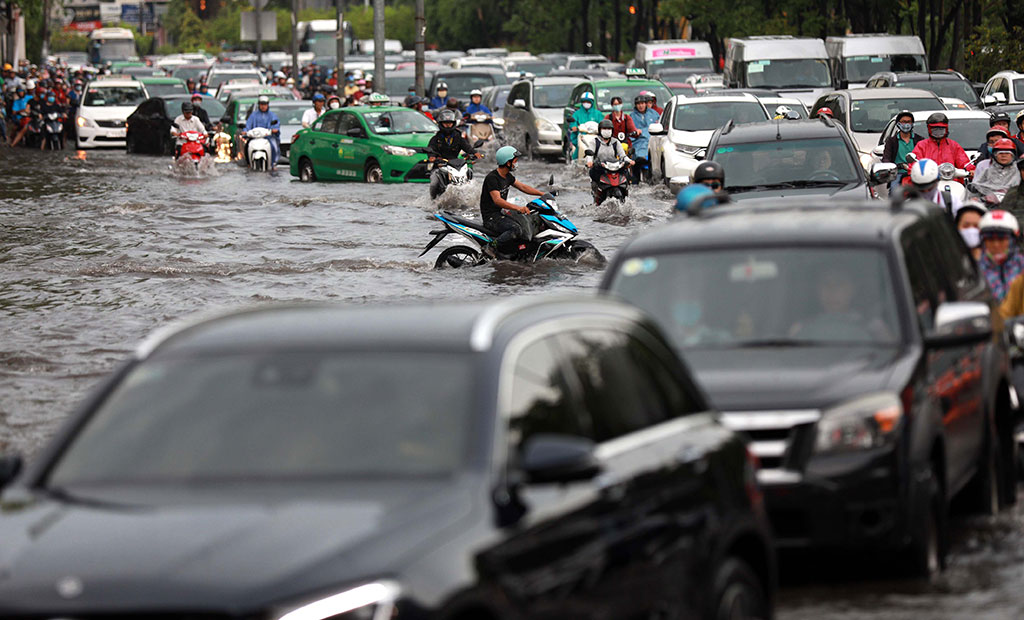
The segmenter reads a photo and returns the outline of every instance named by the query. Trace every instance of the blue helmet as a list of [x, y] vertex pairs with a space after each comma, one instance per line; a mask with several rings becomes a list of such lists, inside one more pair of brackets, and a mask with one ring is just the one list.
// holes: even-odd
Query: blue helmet
[[325, 100], [325, 96], [321, 93], [317, 93], [313, 95], [312, 100], [315, 101], [321, 101]]
[[512, 160], [522, 155], [514, 146], [503, 146], [496, 151], [496, 160], [498, 165], [501, 166], [505, 165]]
[[676, 211], [687, 212], [692, 205], [696, 205], [702, 208], [706, 208], [714, 206], [717, 202], [714, 191], [705, 185], [700, 183], [693, 183], [684, 188], [677, 194], [676, 201]]

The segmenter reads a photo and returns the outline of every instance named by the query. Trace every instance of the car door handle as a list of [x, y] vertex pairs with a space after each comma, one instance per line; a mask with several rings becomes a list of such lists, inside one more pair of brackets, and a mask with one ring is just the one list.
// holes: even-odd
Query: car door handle
[[338, 147], [338, 143], [331, 143], [331, 145], [332, 147], [336, 148]]

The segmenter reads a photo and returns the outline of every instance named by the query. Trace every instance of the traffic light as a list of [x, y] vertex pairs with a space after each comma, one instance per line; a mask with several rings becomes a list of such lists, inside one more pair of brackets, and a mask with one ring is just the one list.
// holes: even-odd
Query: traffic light
[[205, 12], [206, 10], [206, 0], [199, 0], [199, 6], [200, 12]]
[[637, 9], [635, 5], [629, 5], [628, 10], [631, 15], [635, 15], [637, 13]]

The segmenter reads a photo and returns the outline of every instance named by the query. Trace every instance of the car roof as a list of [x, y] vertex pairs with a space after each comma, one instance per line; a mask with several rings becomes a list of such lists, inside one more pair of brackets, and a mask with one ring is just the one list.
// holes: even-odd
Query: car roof
[[929, 72], [906, 72], [892, 73], [897, 82], [914, 81], [940, 81], [944, 80], [953, 81], [968, 81], [963, 76], [947, 71], [931, 71]]
[[852, 99], [864, 100], [902, 98], [904, 99], [917, 98], [939, 99], [933, 92], [921, 89], [894, 87], [882, 87], [880, 88], [862, 88], [838, 90], [827, 94], [844, 93], [849, 95]]
[[948, 119], [952, 120], [961, 119], [978, 119], [989, 120], [991, 117], [990, 113], [986, 111], [970, 109], [972, 110], [950, 110], [938, 108], [933, 110], [917, 111], [912, 113], [914, 117], [915, 121], [924, 120], [933, 113], [940, 112], [946, 115]]
[[539, 76], [535, 78], [524, 80], [517, 80], [516, 84], [523, 81], [532, 83], [536, 85], [555, 84], [578, 84], [580, 79], [569, 76], [554, 76], [550, 77], [544, 76]]
[[434, 74], [435, 78], [451, 75], [456, 75], [465, 74], [469, 75], [474, 74], [498, 74], [505, 75], [504, 69], [500, 67], [490, 66], [475, 66], [471, 67], [466, 67], [458, 69], [452, 68], [446, 68], [437, 70]]
[[143, 83], [164, 84], [171, 84], [171, 83], [184, 85], [185, 81], [180, 78], [161, 76], [140, 76], [135, 79]]
[[684, 94], [682, 95], [674, 95], [673, 98], [675, 105], [718, 103], [743, 101], [750, 102], [757, 102], [758, 98], [748, 93], [737, 93], [732, 95], [722, 95], [718, 94], [712, 95], [700, 95], [696, 96]]
[[133, 87], [131, 86], [142, 88], [142, 82], [132, 79], [99, 79], [90, 81], [88, 85], [90, 87], [96, 86], [105, 87]]
[[596, 78], [589, 80], [596, 85], [607, 86], [645, 85], [658, 85], [665, 86], [660, 80], [652, 79], [617, 77], [610, 77], [608, 78]]
[[756, 245], [817, 245], [850, 244], [887, 245], [896, 231], [923, 217], [944, 213], [938, 205], [920, 200], [909, 201], [895, 209], [888, 202], [851, 199], [788, 196], [784, 198], [752, 199], [737, 205], [726, 205], [705, 210], [695, 217], [680, 215], [668, 224], [634, 238], [622, 251], [624, 255], [667, 252], [678, 250], [741, 247]]
[[752, 123], [735, 124], [728, 131], [722, 130], [719, 139], [719, 144], [733, 144], [777, 140], [780, 135], [782, 140], [809, 139], [842, 136], [841, 127], [830, 120], [820, 119], [803, 119], [799, 120], [771, 121], [763, 121]]
[[644, 315], [631, 306], [593, 294], [570, 296], [530, 296], [500, 301], [445, 303], [339, 305], [317, 304], [291, 305], [266, 305], [251, 309], [185, 320], [157, 331], [138, 347], [135, 357], [142, 359], [164, 355], [197, 354], [246, 350], [271, 350], [279, 348], [405, 350], [440, 350], [469, 353], [489, 351], [498, 343], [544, 320], [578, 316], [582, 313], [638, 320]]

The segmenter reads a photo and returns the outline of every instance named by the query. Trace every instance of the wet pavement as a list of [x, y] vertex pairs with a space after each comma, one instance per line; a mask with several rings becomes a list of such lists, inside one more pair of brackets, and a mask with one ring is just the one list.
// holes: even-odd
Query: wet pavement
[[[417, 257], [435, 227], [428, 215], [439, 206], [428, 201], [426, 185], [302, 184], [290, 176], [285, 165], [274, 175], [250, 173], [231, 163], [219, 168], [217, 176], [193, 178], [174, 172], [165, 158], [128, 156], [120, 152], [57, 153], [3, 149], [0, 153], [0, 380], [0, 451], [35, 452], [92, 386], [123, 360], [151, 330], [195, 313], [264, 303], [321, 300], [349, 303], [446, 299], [472, 299], [592, 289], [602, 274], [599, 266], [589, 263], [493, 264], [457, 271], [433, 271], [432, 264], [441, 248], [459, 243], [452, 235], [424, 257]], [[899, 581], [878, 570], [891, 562], [886, 558], [819, 557], [787, 563], [778, 616], [785, 620], [876, 618], [1024, 618], [1024, 507], [990, 519], [955, 519], [949, 570], [933, 584]], [[642, 188], [623, 203], [597, 208], [589, 206], [588, 181], [582, 171], [557, 164], [524, 161], [516, 175], [529, 184], [545, 187], [552, 174], [560, 207], [607, 257], [632, 234], [668, 220], [671, 195], [663, 188]], [[474, 217], [483, 173], [494, 166], [491, 158], [479, 166], [477, 179], [468, 187], [452, 188], [439, 205]]]

